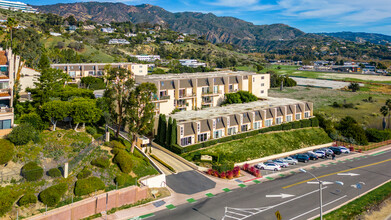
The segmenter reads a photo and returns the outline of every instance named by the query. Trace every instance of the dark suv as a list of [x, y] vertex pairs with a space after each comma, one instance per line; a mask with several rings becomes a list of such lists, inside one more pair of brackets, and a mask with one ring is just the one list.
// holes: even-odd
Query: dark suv
[[330, 147], [328, 148], [334, 152], [334, 154], [339, 155], [342, 153], [340, 149], [337, 147]]
[[306, 153], [304, 154], [308, 155], [311, 160], [318, 160], [318, 156], [316, 154], [310, 153]]
[[308, 155], [304, 154], [298, 154], [296, 155], [295, 155], [292, 157], [296, 159], [300, 162], [302, 162], [307, 163], [310, 159], [310, 157]]

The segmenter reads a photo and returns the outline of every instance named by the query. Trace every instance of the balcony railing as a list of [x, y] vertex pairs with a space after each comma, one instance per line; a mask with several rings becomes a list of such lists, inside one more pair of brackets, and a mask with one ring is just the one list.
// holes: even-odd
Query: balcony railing
[[220, 90], [216, 91], [202, 91], [202, 96], [213, 96], [217, 95], [222, 94], [222, 91]]
[[4, 97], [12, 95], [11, 94], [11, 90], [9, 89], [0, 89], [0, 97]]
[[13, 108], [5, 107], [0, 107], [0, 114], [13, 113]]
[[196, 94], [194, 93], [190, 93], [188, 94], [179, 94], [179, 99], [190, 98], [196, 97]]
[[161, 96], [160, 98], [158, 97], [154, 97], [152, 98], [152, 102], [165, 102], [170, 99], [170, 96], [168, 95], [166, 96]]

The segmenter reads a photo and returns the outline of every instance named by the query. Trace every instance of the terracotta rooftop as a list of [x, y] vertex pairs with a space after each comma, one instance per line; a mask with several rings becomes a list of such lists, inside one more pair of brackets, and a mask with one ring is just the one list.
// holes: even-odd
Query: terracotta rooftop
[[0, 65], [7, 65], [7, 61], [6, 52], [4, 51], [0, 51]]

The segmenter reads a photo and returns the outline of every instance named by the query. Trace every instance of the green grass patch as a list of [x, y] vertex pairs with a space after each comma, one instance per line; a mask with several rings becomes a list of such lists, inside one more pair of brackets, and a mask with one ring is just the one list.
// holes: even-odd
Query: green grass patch
[[220, 162], [226, 161], [234, 163], [246, 161], [267, 156], [291, 151], [310, 146], [328, 143], [332, 141], [331, 140], [322, 128], [310, 128], [304, 129], [274, 133], [262, 134], [213, 146], [212, 147], [185, 154], [184, 157], [190, 161], [196, 155], [219, 155]]
[[340, 208], [329, 213], [323, 216], [324, 220], [329, 219], [331, 220], [336, 219], [354, 219], [358, 216], [365, 213], [368, 210], [370, 210], [380, 204], [385, 200], [391, 197], [391, 182], [389, 182], [372, 191], [345, 205]]

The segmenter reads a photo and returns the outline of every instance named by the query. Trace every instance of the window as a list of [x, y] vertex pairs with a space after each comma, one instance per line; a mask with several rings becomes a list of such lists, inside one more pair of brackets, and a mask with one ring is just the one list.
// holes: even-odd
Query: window
[[201, 132], [200, 131], [200, 123], [197, 123], [197, 133]]
[[300, 120], [301, 118], [301, 113], [299, 113], [295, 115], [296, 120]]
[[221, 118], [217, 118], [216, 121], [219, 122], [221, 121]]
[[216, 126], [216, 120], [213, 120], [213, 127], [215, 130]]
[[75, 71], [70, 71], [69, 73], [70, 77], [75, 77]]
[[180, 135], [183, 136], [184, 132], [184, 127], [182, 125], [180, 128]]
[[213, 137], [214, 139], [222, 137], [222, 130], [217, 130], [219, 131], [214, 131], [213, 133]]
[[202, 142], [207, 141], [207, 133], [202, 133], [204, 134], [199, 134], [198, 137], [198, 142]]
[[181, 146], [186, 146], [192, 144], [192, 137], [184, 137], [186, 138], [181, 138]]
[[256, 129], [260, 129], [261, 127], [261, 122], [254, 122], [254, 126], [253, 124], [254, 128], [254, 131]]
[[277, 117], [276, 120], [276, 124], [281, 124], [282, 122], [282, 117]]
[[9, 120], [0, 120], [0, 129], [10, 129], [11, 127], [11, 119], [7, 119]]
[[268, 127], [272, 125], [272, 119], [269, 119], [265, 120], [265, 126]]
[[290, 115], [286, 116], [286, 118], [287, 122], [291, 122], [292, 120], [292, 115]]
[[237, 133], [236, 128], [237, 127], [230, 127], [232, 128], [228, 128], [228, 135], [232, 135]]
[[305, 112], [304, 116], [305, 118], [309, 118], [310, 116], [310, 112]]
[[264, 76], [262, 76], [261, 78], [263, 81], [264, 77]]
[[232, 91], [233, 89], [233, 85], [231, 85], [233, 84], [229, 85], [229, 90]]
[[261, 94], [265, 93], [264, 92], [264, 90], [261, 90]]
[[255, 82], [255, 78], [253, 76], [253, 82]]
[[214, 86], [214, 91], [213, 89], [215, 95], [216, 94], [218, 93], [218, 86]]
[[266, 84], [263, 83], [261, 83], [261, 87], [262, 87]]
[[242, 125], [241, 128], [241, 132], [245, 132], [248, 131], [248, 125], [246, 124], [247, 125]]
[[164, 82], [161, 82], [161, 86], [164, 86]]

